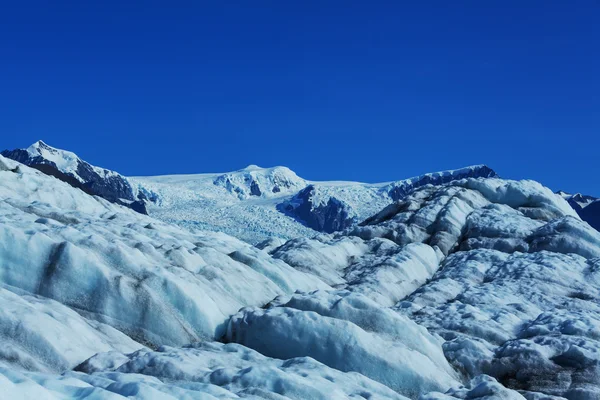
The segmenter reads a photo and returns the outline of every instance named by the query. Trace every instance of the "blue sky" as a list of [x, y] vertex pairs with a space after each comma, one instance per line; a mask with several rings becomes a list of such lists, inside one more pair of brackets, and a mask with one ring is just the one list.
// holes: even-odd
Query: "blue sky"
[[474, 1], [446, 2], [308, 1], [72, 2], [4, 2], [0, 20], [0, 148], [25, 147], [37, 140], [74, 151], [92, 163], [114, 169], [126, 175], [146, 175], [229, 171], [254, 163], [262, 166], [287, 165], [304, 178], [316, 180], [341, 179], [373, 182], [394, 180], [427, 172], [485, 162], [506, 178], [534, 178], [553, 188], [600, 195], [598, 152], [600, 141], [600, 3], [593, 1]]

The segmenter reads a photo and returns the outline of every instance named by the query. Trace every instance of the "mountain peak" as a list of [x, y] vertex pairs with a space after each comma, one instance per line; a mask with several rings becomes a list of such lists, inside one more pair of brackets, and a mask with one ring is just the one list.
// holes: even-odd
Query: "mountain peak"
[[74, 173], [77, 169], [80, 159], [76, 154], [65, 150], [58, 149], [48, 145], [43, 140], [39, 140], [26, 149], [27, 153], [32, 157], [40, 157], [49, 162], [53, 163], [60, 171], [67, 173]]
[[298, 176], [287, 167], [279, 166], [268, 168], [262, 168], [256, 165], [250, 165], [247, 167], [237, 171], [223, 174], [217, 177], [213, 183], [218, 186], [224, 187], [230, 192], [242, 199], [252, 196], [265, 197], [278, 196], [287, 193], [292, 193], [298, 191], [306, 186], [306, 181]]
[[2, 155], [37, 169], [46, 174], [52, 176], [84, 191], [89, 194], [100, 196], [108, 200], [131, 208], [139, 212], [146, 213], [136, 201], [137, 195], [126, 178], [113, 171], [92, 165], [78, 157], [75, 153], [50, 146], [41, 139], [25, 149], [19, 149], [2, 151]]
[[254, 164], [251, 164], [247, 166], [244, 168], [240, 170], [242, 171], [253, 171], [266, 169]]

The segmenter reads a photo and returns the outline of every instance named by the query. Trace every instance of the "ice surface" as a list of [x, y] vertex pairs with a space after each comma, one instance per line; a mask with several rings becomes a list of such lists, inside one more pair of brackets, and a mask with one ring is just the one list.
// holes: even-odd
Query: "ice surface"
[[[363, 224], [340, 234], [291, 241], [273, 251], [274, 255], [299, 269], [316, 273], [330, 284], [363, 294], [383, 305], [395, 299], [394, 294], [403, 299], [397, 304], [396, 310], [443, 337], [445, 357], [465, 376], [473, 378], [481, 374], [493, 375], [501, 383], [535, 398], [540, 393], [576, 399], [598, 398], [600, 377], [598, 370], [600, 350], [595, 332], [600, 317], [598, 303], [600, 297], [598, 275], [600, 235], [581, 220], [564, 200], [536, 182], [468, 179], [439, 187], [429, 186], [416, 191], [400, 202], [391, 205]], [[247, 327], [250, 332], [258, 322], [280, 327], [286, 326], [286, 319], [299, 318], [293, 313], [278, 315], [272, 310], [247, 312], [254, 325]], [[405, 271], [404, 276], [385, 273], [390, 255], [403, 253], [412, 248], [414, 261], [397, 271]], [[357, 265], [360, 278], [358, 285], [351, 277]], [[431, 251], [430, 261], [423, 263], [428, 247]], [[371, 283], [369, 290], [363, 290], [365, 281]], [[281, 334], [277, 342], [283, 342], [285, 334]], [[412, 282], [414, 293], [409, 289]]]
[[471, 376], [483, 373], [492, 375], [511, 388], [545, 393], [574, 399], [595, 398], [600, 395], [599, 386], [600, 337], [597, 332], [600, 320], [599, 289], [600, 278], [597, 259], [589, 260], [575, 254], [564, 254], [542, 251], [530, 254], [518, 253], [508, 254], [494, 250], [480, 249], [451, 255], [431, 281], [398, 305], [398, 310], [445, 338], [444, 350], [448, 359], [456, 366]]
[[234, 172], [223, 174], [216, 177], [213, 181], [214, 185], [224, 187], [228, 191], [241, 199], [245, 199], [252, 196], [261, 197], [268, 197], [279, 196], [286, 193], [294, 193], [306, 186], [306, 181], [299, 177], [292, 171], [285, 167], [277, 167], [265, 169], [252, 165], [244, 169]]
[[[276, 206], [295, 192], [294, 178], [283, 169], [281, 178], [255, 165], [232, 174], [148, 178], [139, 181], [158, 196], [155, 210], [163, 210], [163, 223], [87, 194], [50, 177], [0, 156], [0, 337], [0, 393], [15, 398], [257, 398], [276, 399], [415, 398], [432, 399], [471, 398], [596, 400], [600, 398], [600, 234], [582, 221], [564, 199], [535, 182], [488, 179], [455, 179], [458, 175], [444, 174], [413, 182], [398, 202], [383, 204], [361, 224], [333, 234], [317, 234], [277, 210]], [[328, 182], [323, 193], [361, 200], [388, 186]], [[206, 223], [214, 230], [218, 223], [255, 239], [272, 236], [255, 247], [224, 234], [198, 231]], [[192, 216], [202, 204], [210, 206], [196, 219]], [[166, 223], [188, 221], [188, 230]], [[284, 242], [292, 233], [300, 237]]]
[[246, 308], [232, 318], [229, 324], [226, 339], [252, 348], [268, 356], [284, 359], [308, 356], [341, 371], [355, 371], [384, 384], [404, 395], [414, 398], [421, 393], [449, 387], [456, 383], [456, 375], [443, 357], [437, 340], [408, 319], [398, 316], [361, 295], [342, 292], [341, 294], [329, 293], [316, 293], [293, 296], [289, 302], [266, 310], [257, 308]]
[[[315, 277], [298, 271], [279, 260], [274, 260], [265, 252], [231, 237], [216, 233], [192, 233], [154, 220], [96, 197], [92, 197], [53, 178], [21, 165], [18, 172], [0, 171], [0, 258], [2, 262], [0, 282], [30, 293], [53, 299], [78, 310], [89, 318], [109, 324], [143, 343], [183, 345], [200, 339], [218, 338], [223, 334], [229, 316], [244, 306], [265, 304], [279, 294], [290, 293], [297, 289], [308, 290], [328, 287]], [[8, 167], [17, 164], [1, 159]]]
[[0, 339], [2, 343], [0, 350], [0, 361], [15, 368], [51, 372], [60, 372], [72, 368], [85, 359], [99, 352], [114, 350], [127, 353], [144, 347], [110, 326], [83, 317], [71, 309], [53, 300], [24, 294], [20, 295], [0, 287]]
[[485, 375], [479, 375], [471, 380], [468, 386], [451, 389], [445, 393], [430, 393], [421, 397], [421, 400], [442, 400], [465, 399], [505, 400], [525, 400], [525, 397], [516, 391], [508, 389], [501, 385], [492, 377]]
[[142, 350], [128, 355], [116, 353], [100, 353], [78, 368], [92, 374], [77, 372], [68, 372], [60, 376], [29, 373], [18, 373], [0, 367], [0, 385], [9, 389], [16, 388], [15, 392], [21, 394], [28, 391], [43, 396], [56, 393], [58, 398], [79, 398], [118, 399], [129, 397], [144, 399], [230, 399], [239, 398], [262, 399], [295, 399], [299, 400], [314, 399], [402, 399], [404, 398], [387, 387], [357, 373], [345, 373], [326, 366], [308, 357], [293, 358], [288, 360], [279, 360], [266, 357], [255, 351], [236, 344], [199, 343], [185, 348], [162, 347], [157, 351]]
[[[272, 237], [287, 239], [314, 236], [317, 232], [312, 228], [337, 230], [346, 227], [349, 221], [361, 221], [380, 211], [384, 207], [414, 190], [429, 183], [445, 183], [467, 177], [496, 176], [495, 172], [485, 166], [480, 165], [454, 170], [428, 174], [395, 182], [371, 184], [355, 182], [331, 181], [316, 182], [302, 179], [286, 167], [264, 168], [252, 166], [231, 173], [213, 174], [181, 175], [130, 178], [130, 182], [141, 191], [153, 193], [155, 204], [148, 204], [148, 213], [163, 221], [180, 225], [184, 227], [223, 232], [251, 243], [256, 244]], [[298, 193], [309, 186], [315, 188], [310, 193], [310, 203], [301, 216], [289, 211], [289, 206], [295, 210]]]

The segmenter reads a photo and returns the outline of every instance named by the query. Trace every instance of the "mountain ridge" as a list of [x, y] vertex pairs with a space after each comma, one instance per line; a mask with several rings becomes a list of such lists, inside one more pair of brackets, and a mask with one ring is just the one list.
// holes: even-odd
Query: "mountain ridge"
[[[57, 149], [40, 140], [26, 149], [6, 150], [2, 154], [64, 181], [90, 194], [97, 195], [145, 214], [150, 214], [164, 221], [178, 224], [189, 229], [205, 229], [224, 232], [254, 244], [276, 237], [286, 239], [344, 230], [369, 218], [391, 203], [401, 200], [415, 190], [426, 185], [440, 185], [466, 178], [487, 178], [498, 177], [498, 173], [483, 163], [457, 169], [423, 174], [419, 176], [390, 182], [372, 183], [345, 181], [312, 181], [299, 177], [295, 172], [284, 166], [263, 168], [253, 164], [232, 172], [218, 173], [163, 175], [147, 177], [126, 177], [116, 172], [91, 165], [69, 151]], [[583, 218], [599, 229], [596, 205], [583, 213], [580, 203], [593, 198], [561, 193]]]

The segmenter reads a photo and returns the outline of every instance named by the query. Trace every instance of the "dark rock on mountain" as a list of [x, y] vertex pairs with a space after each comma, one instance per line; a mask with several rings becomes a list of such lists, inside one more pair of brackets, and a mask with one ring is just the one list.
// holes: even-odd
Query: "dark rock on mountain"
[[402, 199], [416, 189], [429, 184], [435, 185], [439, 185], [451, 182], [456, 180], [468, 178], [493, 178], [498, 177], [497, 173], [492, 169], [485, 165], [478, 165], [459, 169], [435, 173], [430, 173], [414, 178], [395, 182], [389, 185], [388, 193], [391, 199], [395, 201]]
[[596, 230], [600, 231], [600, 198], [590, 204], [586, 207], [580, 210], [576, 210], [581, 218], [589, 224]]
[[91, 195], [99, 196], [107, 200], [130, 208], [140, 213], [147, 214], [144, 199], [138, 197], [128, 180], [121, 175], [113, 171], [94, 166], [82, 160], [73, 153], [51, 147], [42, 141], [38, 141], [27, 149], [6, 150], [0, 153], [4, 156], [43, 172], [69, 184]]
[[298, 193], [289, 201], [278, 206], [281, 211], [291, 215], [302, 222], [309, 227], [318, 231], [329, 233], [345, 229], [355, 223], [356, 219], [350, 206], [346, 203], [332, 196], [323, 199], [318, 197], [318, 189], [313, 185], [309, 185]]
[[562, 191], [556, 192], [566, 200], [572, 208], [576, 211], [580, 218], [592, 226], [596, 230], [600, 231], [600, 199], [587, 195], [583, 195], [579, 193], [573, 195]]

